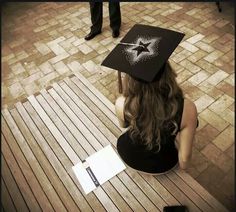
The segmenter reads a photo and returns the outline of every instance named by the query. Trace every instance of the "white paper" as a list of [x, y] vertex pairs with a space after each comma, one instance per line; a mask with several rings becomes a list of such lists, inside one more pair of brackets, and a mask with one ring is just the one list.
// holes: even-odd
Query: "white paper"
[[86, 194], [87, 194], [92, 191], [96, 188], [96, 186], [91, 177], [88, 173], [86, 169], [87, 165], [89, 167], [96, 178], [100, 185], [107, 181], [126, 168], [124, 164], [111, 146], [110, 144], [99, 151], [93, 154], [86, 159], [87, 164], [86, 165], [81, 162], [72, 167], [72, 168], [76, 175], [80, 183]]

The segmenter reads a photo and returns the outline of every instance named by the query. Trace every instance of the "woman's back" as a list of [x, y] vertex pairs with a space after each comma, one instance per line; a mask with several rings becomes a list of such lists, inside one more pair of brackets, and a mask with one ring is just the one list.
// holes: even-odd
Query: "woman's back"
[[[161, 132], [161, 137], [160, 150], [157, 146], [152, 149], [147, 149], [145, 144], [143, 144], [142, 139], [138, 136], [135, 138], [131, 138], [129, 130], [122, 135], [118, 138], [117, 149], [121, 157], [127, 165], [135, 169], [143, 172], [154, 173], [162, 173], [167, 171], [175, 167], [178, 162], [178, 152], [175, 146], [175, 138], [177, 134], [180, 129], [182, 115], [184, 103], [184, 99], [179, 97], [178, 102], [178, 109], [176, 114], [173, 120], [177, 123], [178, 127], [177, 131], [173, 134], [175, 127], [173, 124], [169, 124], [168, 127], [164, 128]], [[123, 110], [122, 105], [122, 101], [124, 105], [124, 99], [120, 98], [119, 102], [120, 106], [119, 106], [121, 110]], [[126, 125], [130, 125], [129, 124], [126, 120]]]
[[[127, 75], [126, 76], [124, 82], [125, 88], [123, 94], [124, 96], [119, 98], [116, 102], [116, 110], [119, 120], [129, 127], [128, 131], [118, 138], [117, 149], [122, 159], [131, 167], [138, 170], [150, 173], [162, 173], [167, 171], [174, 167], [179, 162], [182, 168], [185, 168], [186, 163], [191, 155], [192, 144], [196, 126], [197, 114], [195, 105], [190, 100], [184, 100], [182, 91], [175, 81], [175, 74], [167, 62], [167, 64], [160, 79], [152, 83], [146, 83], [135, 79]], [[175, 145], [175, 139], [180, 140], [178, 151]]]

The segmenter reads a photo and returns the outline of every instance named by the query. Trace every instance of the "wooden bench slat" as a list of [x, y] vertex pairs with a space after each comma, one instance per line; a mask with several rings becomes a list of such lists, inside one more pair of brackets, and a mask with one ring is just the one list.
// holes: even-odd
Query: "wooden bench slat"
[[[102, 148], [102, 146], [94, 136], [94, 135], [91, 134], [86, 127], [85, 127], [83, 122], [80, 121], [83, 119], [80, 119], [76, 116], [73, 114], [77, 114], [72, 111], [69, 106], [66, 106], [69, 104], [65, 104], [65, 103], [57, 93], [52, 89], [48, 90], [48, 92], [52, 95], [54, 99], [61, 107], [77, 127], [78, 128], [79, 128], [83, 135], [87, 135], [89, 134], [91, 136], [87, 136], [88, 143], [91, 143], [92, 146], [98, 150]], [[131, 191], [126, 190], [126, 195], [132, 197], [132, 194], [129, 192]], [[136, 200], [136, 204], [135, 207], [140, 209], [141, 211], [141, 207], [140, 207], [138, 202]], [[121, 191], [121, 188], [122, 184], [118, 187], [115, 185], [112, 186], [116, 186], [114, 187], [119, 188], [119, 191]], [[93, 131], [94, 129], [95, 128], [91, 129], [92, 125], [90, 125], [90, 129]], [[55, 88], [56, 86], [54, 83], [53, 87]], [[97, 151], [93, 150], [93, 154], [94, 153]], [[57, 92], [59, 90], [58, 86], [57, 88]], [[133, 198], [132, 203], [135, 201]], [[63, 96], [62, 92], [61, 94], [60, 92], [61, 96]], [[104, 188], [105, 185], [101, 186]], [[115, 200], [113, 197], [113, 201]], [[84, 118], [83, 121], [85, 121]], [[112, 196], [111, 197], [112, 199]]]
[[[42, 168], [41, 169], [42, 164], [41, 160], [44, 159], [44, 156], [40, 150], [39, 146], [35, 143], [34, 139], [31, 134], [24, 122], [20, 116], [16, 109], [11, 109], [10, 112], [20, 130], [24, 136], [26, 142], [22, 143], [22, 145], [27, 145], [27, 142], [30, 147], [30, 150], [28, 146], [26, 149], [27, 149], [26, 154], [25, 152], [26, 157], [29, 157], [29, 163], [35, 175], [42, 187], [49, 200], [55, 211], [66, 211], [66, 209], [62, 203], [60, 199], [54, 189], [44, 172]], [[37, 159], [32, 160], [35, 156]], [[29, 152], [31, 151], [32, 149], [34, 153]]]
[[[63, 155], [58, 156], [58, 158], [61, 158], [65, 160], [63, 162], [67, 172], [76, 184], [79, 189], [80, 193], [79, 191], [78, 193], [80, 196], [79, 200], [84, 199], [83, 197], [82, 190], [78, 182], [74, 173], [73, 174], [72, 166], [76, 164], [76, 163], [81, 161], [77, 155], [76, 155], [74, 151], [73, 152], [74, 154], [72, 159], [70, 154], [72, 151], [72, 149], [67, 142], [61, 133], [56, 127], [40, 105], [37, 101], [34, 96], [30, 96], [29, 98], [33, 106], [37, 111], [37, 112], [42, 119], [45, 125], [49, 128], [50, 132], [54, 135], [57, 140], [57, 141], [63, 149], [64, 150]], [[99, 201], [103, 200], [103, 205], [110, 208], [115, 211], [117, 210], [117, 209], [113, 203], [105, 193], [100, 189], [101, 188], [97, 189], [97, 193], [99, 193], [103, 198]], [[97, 201], [96, 200], [93, 194], [85, 196], [87, 197], [84, 198], [89, 200], [86, 204], [88, 206], [89, 202]], [[67, 156], [70, 158], [70, 161], [66, 160]], [[80, 204], [81, 207], [84, 207], [84, 205]], [[50, 125], [47, 124], [50, 123]], [[72, 187], [69, 188], [72, 189]], [[66, 151], [69, 150], [71, 151]]]
[[92, 211], [92, 210], [87, 201], [82, 195], [78, 188], [80, 185], [76, 184], [73, 173], [71, 168], [72, 164], [70, 160], [69, 160], [67, 156], [53, 136], [47, 127], [47, 125], [43, 122], [38, 114], [31, 104], [29, 102], [25, 102], [23, 105], [34, 121], [41, 134], [43, 135], [42, 142], [45, 145], [44, 150], [45, 155], [46, 155], [54, 169], [58, 175], [60, 179], [80, 210], [83, 211]]
[[[12, 143], [16, 143], [7, 126], [5, 120], [4, 121], [2, 117], [2, 132], [4, 136], [4, 138], [2, 135], [1, 143], [2, 153], [5, 159], [8, 166], [13, 174], [15, 180], [22, 194], [27, 205], [31, 211], [41, 211], [41, 209], [35, 197], [22, 172], [22, 171], [18, 165], [16, 160], [13, 155], [5, 139], [6, 137]], [[18, 157], [19, 158], [17, 154], [15, 156], [19, 161]], [[28, 171], [26, 170], [25, 170], [23, 171]]]
[[[51, 211], [53, 210], [52, 206], [42, 188], [40, 184], [44, 179], [42, 179], [43, 173], [39, 164], [37, 160], [28, 145], [27, 142], [20, 131], [15, 120], [14, 120], [12, 115], [9, 111], [5, 109], [2, 113], [13, 134], [18, 145], [18, 147], [15, 142], [12, 141], [8, 142], [9, 146], [10, 146], [14, 156], [15, 155], [17, 151], [19, 158], [17, 158], [18, 163], [22, 170], [36, 198], [42, 209], [42, 210]], [[11, 109], [12, 113], [16, 116], [17, 116], [16, 111], [16, 109]], [[38, 175], [36, 176], [34, 175], [34, 171]], [[62, 207], [63, 209], [63, 204]]]
[[54, 154], [47, 150], [51, 149], [50, 148], [45, 140], [39, 131], [37, 127], [30, 116], [25, 109], [21, 103], [22, 102], [18, 102], [17, 104], [16, 102], [16, 107], [21, 116], [35, 139], [34, 142], [38, 144], [41, 148], [37, 151], [32, 148], [35, 152], [36, 157], [37, 157], [40, 162], [40, 163], [52, 185], [63, 203], [67, 209], [71, 209], [73, 211], [79, 211], [79, 208], [78, 208], [68, 192], [65, 188], [63, 184], [55, 171], [50, 163], [51, 160], [53, 160], [53, 156], [50, 155]]
[[208, 212], [212, 212], [215, 210], [211, 207], [197, 194], [177, 175], [173, 172], [171, 172], [165, 175], [179, 188], [179, 189], [183, 191], [183, 193], [191, 199], [191, 201], [195, 203], [202, 211]]
[[[119, 125], [118, 120], [115, 114], [112, 110], [109, 109], [112, 108], [115, 106], [113, 104], [113, 107], [112, 106], [108, 107], [110, 105], [106, 105], [105, 102], [101, 102], [101, 101], [97, 95], [96, 98], [93, 98], [93, 102], [97, 105], [99, 105], [99, 107], [102, 111], [102, 112], [108, 116], [113, 117], [114, 122], [118, 127]], [[96, 94], [94, 94], [89, 90], [90, 89], [92, 89], [91, 85], [88, 89], [77, 77], [74, 77], [70, 79], [83, 91], [86, 96], [90, 97], [92, 95], [96, 96], [94, 95]], [[104, 99], [105, 101], [105, 98]]]
[[2, 177], [1, 178], [1, 207], [6, 211], [15, 212], [16, 210], [15, 206], [14, 205], [13, 200], [12, 200], [7, 188], [4, 181]]
[[198, 193], [203, 199], [208, 201], [214, 209], [214, 211], [225, 212], [229, 211], [218, 201], [211, 195], [210, 195], [208, 191], [204, 188], [188, 174], [184, 171], [180, 169], [177, 170], [175, 170], [175, 173], [186, 182], [188, 182], [188, 185], [191, 186], [192, 189], [198, 192]]
[[39, 115], [50, 131], [55, 138], [58, 142], [64, 151], [65, 152], [66, 152], [73, 164], [75, 164], [79, 162], [79, 158], [78, 157], [74, 151], [64, 138], [60, 131], [59, 131], [51, 120], [47, 115], [36, 99], [33, 95], [32, 95], [28, 97], [28, 99], [31, 104], [35, 109]]
[[[85, 97], [85, 95], [69, 78], [65, 78], [63, 82], [60, 83], [60, 85], [65, 92], [70, 96], [83, 112], [85, 114], [95, 123], [99, 130], [101, 126], [103, 130], [103, 132], [102, 133], [107, 136], [111, 136], [110, 135], [112, 131], [112, 135], [116, 137], [120, 134], [120, 130], [106, 117], [104, 113], [103, 114], [99, 109], [95, 109], [96, 107], [93, 103], [88, 106], [90, 107], [87, 106], [83, 97]], [[110, 125], [114, 126], [115, 129], [110, 130]], [[107, 139], [110, 139], [110, 137], [107, 137]], [[109, 123], [107, 122], [108, 120], [109, 122]]]
[[201, 211], [191, 200], [190, 198], [183, 193], [181, 191], [174, 183], [170, 180], [169, 179], [166, 175], [158, 175], [160, 176], [155, 176], [155, 177], [170, 193], [174, 195], [179, 202], [183, 205], [187, 205], [190, 211], [197, 211], [195, 212]]
[[[7, 188], [9, 192], [13, 202], [17, 210], [21, 211], [25, 211], [25, 212], [29, 211], [28, 207], [23, 197], [13, 176], [7, 164], [3, 155], [2, 153], [1, 155], [1, 174]], [[1, 136], [2, 140], [5, 139], [2, 133]]]
[[[78, 152], [78, 155], [82, 155], [80, 153], [83, 155], [82, 160], [88, 157], [88, 155], [82, 148], [77, 140], [75, 140], [68, 128], [70, 128], [74, 125], [73, 124], [71, 121], [67, 126], [61, 121], [64, 121], [63, 116], [65, 119], [65, 115], [66, 114], [62, 115], [62, 111], [60, 111], [60, 116], [62, 120], [55, 118], [58, 117], [56, 113], [59, 106], [58, 106], [52, 97], [44, 90], [44, 92], [42, 92], [44, 96], [48, 101], [48, 103], [44, 100], [43, 96], [40, 95], [36, 97], [40, 104], [45, 110], [54, 123], [60, 131], [64, 130], [64, 132], [63, 133], [68, 142], [72, 145], [73, 149], [80, 149], [80, 151], [82, 150], [83, 152]], [[119, 202], [116, 204], [122, 206], [122, 208], [125, 208], [124, 203], [121, 198], [116, 195], [114, 198], [113, 202]], [[109, 188], [106, 189], [106, 191], [110, 192], [115, 189], [108, 185]], [[77, 135], [78, 140], [81, 141], [81, 137], [78, 137], [78, 131], [75, 131], [74, 134]], [[69, 141], [69, 139], [73, 139], [74, 142], [73, 143]], [[90, 203], [90, 204], [94, 204], [94, 201]], [[50, 108], [49, 104], [53, 104], [52, 105]], [[55, 112], [51, 109], [54, 108]], [[95, 207], [95, 206], [93, 207], [98, 208], [97, 206]], [[88, 144], [85, 145], [88, 146]], [[96, 151], [94, 150], [93, 150], [94, 152]], [[67, 136], [70, 135], [69, 137]]]

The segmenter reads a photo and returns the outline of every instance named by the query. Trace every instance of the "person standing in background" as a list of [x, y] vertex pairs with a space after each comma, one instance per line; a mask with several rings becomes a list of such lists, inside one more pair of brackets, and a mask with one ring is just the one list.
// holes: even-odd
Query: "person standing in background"
[[[85, 37], [85, 40], [90, 40], [92, 39], [97, 35], [101, 33], [102, 26], [103, 10], [103, 3], [101, 2], [89, 2], [90, 5], [91, 19], [92, 24], [90, 33]], [[119, 2], [109, 2], [109, 10], [110, 26], [112, 30], [112, 37], [115, 38], [119, 36], [120, 32], [119, 32], [121, 24], [121, 15]]]

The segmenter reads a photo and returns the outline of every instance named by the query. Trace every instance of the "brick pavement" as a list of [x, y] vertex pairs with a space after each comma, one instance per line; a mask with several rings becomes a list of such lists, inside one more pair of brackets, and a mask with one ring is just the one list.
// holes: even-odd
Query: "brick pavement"
[[107, 3], [104, 3], [103, 33], [92, 40], [85, 42], [84, 37], [90, 30], [90, 16], [88, 3], [84, 2], [80, 3], [70, 2], [66, 3], [58, 2], [39, 3], [33, 2], [27, 3], [8, 3], [3, 6], [2, 15], [2, 107], [6, 107], [77, 71], [81, 72], [89, 81], [114, 103], [118, 95], [117, 89], [113, 89], [117, 86], [117, 77], [115, 73], [106, 68], [100, 66], [101, 62], [117, 43], [135, 23], [139, 23], [163, 27], [184, 32], [186, 35], [183, 41], [172, 55], [170, 59], [171, 64], [178, 74], [177, 78], [187, 97], [194, 101], [198, 109], [200, 124], [198, 129], [194, 146], [192, 162], [188, 172], [201, 184], [232, 211], [234, 211], [234, 163], [235, 159], [234, 150], [234, 14], [233, 2], [222, 2], [223, 13], [219, 13], [214, 2], [191, 2], [134, 3], [121, 3], [122, 23], [120, 39], [112, 39], [109, 24]]

